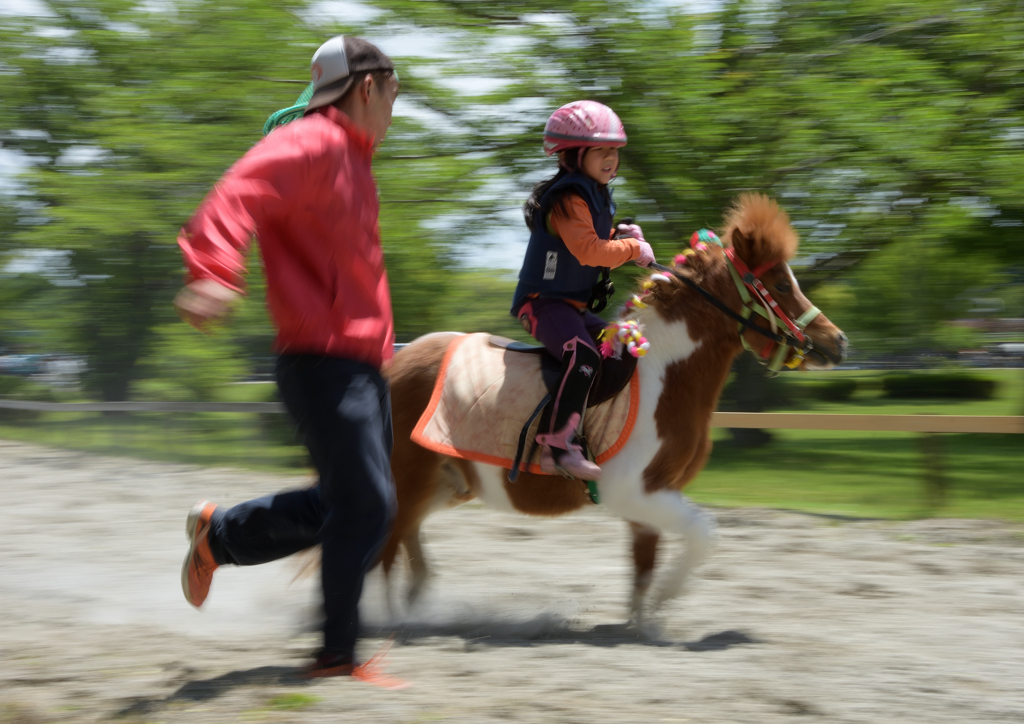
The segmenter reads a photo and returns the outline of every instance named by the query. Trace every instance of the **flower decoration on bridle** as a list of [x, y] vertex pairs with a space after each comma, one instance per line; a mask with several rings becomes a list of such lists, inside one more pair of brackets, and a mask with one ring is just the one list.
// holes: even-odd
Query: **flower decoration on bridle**
[[635, 320], [619, 320], [610, 324], [602, 330], [598, 337], [601, 342], [599, 346], [599, 351], [604, 358], [613, 357], [617, 359], [621, 357], [624, 350], [634, 357], [644, 357], [650, 349], [650, 343], [643, 335], [643, 326]]

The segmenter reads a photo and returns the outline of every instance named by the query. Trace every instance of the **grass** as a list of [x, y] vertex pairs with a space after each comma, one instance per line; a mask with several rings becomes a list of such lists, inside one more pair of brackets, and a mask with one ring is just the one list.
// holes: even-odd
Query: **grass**
[[[181, 462], [204, 466], [237, 467], [293, 474], [308, 465], [308, 456], [301, 444], [291, 420], [287, 415], [267, 413], [125, 413], [107, 414], [83, 412], [38, 413], [0, 409], [0, 438], [113, 455], [133, 456], [168, 462]], [[270, 384], [232, 385], [221, 396], [220, 401], [239, 402], [263, 402], [272, 399], [274, 386]]]
[[[799, 430], [774, 430], [771, 444], [757, 449], [743, 449], [730, 444], [726, 430], [715, 430], [716, 447], [707, 467], [686, 491], [700, 503], [725, 506], [764, 506], [852, 516], [901, 519], [920, 516], [979, 517], [1024, 521], [1024, 435], [939, 435], [947, 492], [942, 506], [931, 505], [924, 484], [926, 458], [920, 447], [923, 436], [917, 434]], [[287, 415], [212, 413], [168, 414], [24, 413], [0, 409], [0, 437], [81, 450], [216, 467], [240, 467], [291, 474], [309, 464]], [[1024, 370], [986, 370], [973, 373], [999, 381], [995, 399], [971, 401], [896, 401], [882, 397], [882, 372], [850, 371], [783, 375], [781, 382], [786, 411], [837, 413], [896, 414], [1020, 415], [1024, 406]], [[817, 384], [842, 377], [857, 380], [857, 390], [847, 402], [823, 402], [809, 394]], [[232, 401], [266, 401], [272, 393], [273, 385], [235, 385], [221, 399]]]
[[271, 416], [227, 413], [190, 413], [169, 415], [160, 413], [134, 413], [109, 416], [89, 413], [44, 413], [34, 420], [0, 424], [0, 438], [113, 455], [132, 456], [161, 461], [189, 463], [202, 466], [251, 468], [259, 470], [295, 472], [296, 468], [305, 466], [307, 454], [299, 444], [287, 444], [286, 435], [276, 429], [285, 423], [284, 415], [274, 415], [281, 420], [266, 420]]
[[[1024, 435], [951, 434], [938, 436], [947, 493], [942, 506], [933, 505], [925, 488], [926, 454], [922, 449], [922, 434], [797, 430], [776, 430], [770, 444], [758, 449], [743, 449], [731, 444], [726, 430], [715, 430], [716, 445], [708, 465], [687, 491], [699, 503], [727, 506], [766, 506], [863, 517], [904, 518], [936, 515], [1024, 520]], [[785, 410], [830, 413], [899, 414], [1019, 415], [1024, 404], [1024, 370], [986, 370], [973, 373], [998, 381], [996, 397], [990, 400], [960, 401], [936, 400], [909, 401], [889, 400], [881, 395], [882, 372], [838, 371], [787, 376], [783, 381], [789, 401]], [[857, 380], [857, 391], [848, 402], [823, 402], [799, 393], [823, 381], [843, 376]]]
[[925, 472], [924, 453], [920, 448], [920, 436], [907, 433], [831, 432], [779, 430], [769, 445], [759, 449], [740, 449], [724, 441], [718, 444], [707, 467], [687, 491], [696, 501], [721, 506], [766, 506], [862, 517], [905, 518], [935, 515], [1024, 520], [1024, 442], [1019, 435], [941, 435], [948, 492], [944, 504], [937, 507], [930, 502], [924, 482]]
[[267, 702], [266, 707], [272, 710], [300, 710], [314, 705], [324, 699], [322, 697], [299, 693], [289, 693], [274, 697]]

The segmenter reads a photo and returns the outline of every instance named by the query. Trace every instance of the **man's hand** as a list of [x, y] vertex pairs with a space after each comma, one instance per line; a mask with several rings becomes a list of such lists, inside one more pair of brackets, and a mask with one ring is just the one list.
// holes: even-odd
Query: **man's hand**
[[225, 318], [232, 305], [241, 295], [211, 279], [201, 279], [186, 285], [176, 296], [174, 304], [180, 317], [201, 332], [206, 332], [206, 324]]

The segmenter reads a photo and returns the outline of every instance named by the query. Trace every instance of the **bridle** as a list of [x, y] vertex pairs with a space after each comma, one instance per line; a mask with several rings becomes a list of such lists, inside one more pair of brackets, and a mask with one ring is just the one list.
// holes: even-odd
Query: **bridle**
[[[695, 245], [700, 242], [716, 244], [722, 249], [732, 278], [740, 295], [743, 308], [742, 313], [737, 313], [724, 302], [692, 280], [670, 267], [654, 263], [649, 267], [672, 275], [692, 288], [722, 312], [737, 321], [739, 337], [744, 348], [752, 353], [772, 373], [777, 374], [783, 366], [794, 369], [813, 348], [812, 341], [802, 331], [822, 312], [813, 305], [793, 321], [772, 297], [760, 279], [762, 275], [782, 262], [772, 261], [751, 270], [732, 247], [724, 248], [717, 235], [703, 229], [694, 233], [692, 241]], [[744, 335], [746, 328], [768, 339], [759, 351], [750, 346]], [[755, 324], [752, 320], [754, 313], [768, 321], [769, 329]], [[791, 349], [795, 354], [792, 360], [787, 361]]]

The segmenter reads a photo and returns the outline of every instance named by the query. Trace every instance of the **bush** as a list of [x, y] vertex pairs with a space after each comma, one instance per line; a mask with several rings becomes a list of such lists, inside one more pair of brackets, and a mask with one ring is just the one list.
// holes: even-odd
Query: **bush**
[[854, 379], [833, 379], [819, 384], [813, 385], [810, 390], [812, 395], [817, 399], [828, 402], [844, 402], [849, 401], [858, 388], [858, 382]]
[[883, 381], [884, 396], [893, 399], [959, 399], [982, 400], [992, 399], [995, 395], [997, 384], [994, 380], [982, 378], [967, 373], [955, 372], [941, 373], [905, 373], [886, 376]]
[[[52, 390], [46, 386], [25, 378], [0, 374], [0, 398], [44, 402], [54, 402], [54, 396]], [[42, 413], [34, 410], [17, 410], [0, 408], [0, 422], [13, 423], [29, 422], [38, 419]]]
[[130, 395], [133, 399], [165, 401], [217, 401], [230, 384], [243, 378], [248, 370], [247, 363], [237, 346], [222, 331], [213, 336], [204, 336], [179, 321], [155, 328], [155, 340], [146, 356], [140, 360], [140, 379], [133, 382]]
[[25, 381], [22, 378], [8, 375], [0, 375], [0, 397], [15, 397], [24, 385]]

